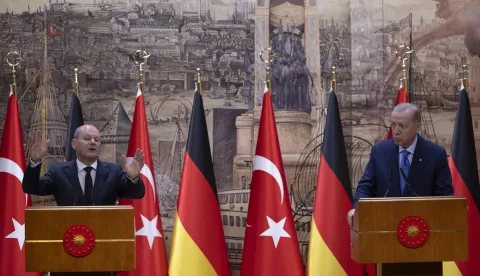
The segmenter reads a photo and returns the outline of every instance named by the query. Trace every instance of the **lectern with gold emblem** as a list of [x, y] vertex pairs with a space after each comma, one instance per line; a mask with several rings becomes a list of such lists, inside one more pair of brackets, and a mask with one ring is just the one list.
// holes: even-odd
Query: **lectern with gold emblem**
[[351, 256], [356, 262], [365, 264], [372, 263], [377, 264], [377, 275], [437, 275], [441, 276], [443, 272], [442, 262], [451, 261], [468, 261], [467, 203], [466, 197], [414, 197], [412, 198], [371, 198], [359, 200], [355, 213], [351, 230]]
[[110, 275], [114, 272], [134, 270], [136, 262], [135, 257], [135, 243], [134, 210], [132, 206], [99, 206], [77, 207], [64, 207], [51, 206], [47, 207], [30, 207], [25, 210], [25, 248], [26, 272], [49, 272], [53, 275], [68, 275], [72, 272], [78, 272], [73, 275]]

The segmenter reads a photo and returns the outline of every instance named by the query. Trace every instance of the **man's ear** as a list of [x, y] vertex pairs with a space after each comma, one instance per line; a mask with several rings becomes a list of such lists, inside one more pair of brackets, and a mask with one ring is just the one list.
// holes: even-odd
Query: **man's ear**
[[416, 130], [418, 133], [421, 129], [421, 122], [417, 122], [416, 125]]
[[76, 139], [72, 139], [72, 141], [71, 145], [74, 150], [76, 150], [76, 146], [77, 142]]

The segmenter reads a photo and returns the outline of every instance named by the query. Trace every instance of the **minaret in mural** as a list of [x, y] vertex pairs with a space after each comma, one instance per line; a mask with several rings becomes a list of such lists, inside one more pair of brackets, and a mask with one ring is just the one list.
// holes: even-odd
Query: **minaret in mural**
[[128, 143], [130, 139], [130, 131], [132, 123], [125, 110], [122, 103], [119, 102], [114, 110], [103, 127], [100, 131], [102, 136], [102, 143], [100, 153], [100, 159], [106, 161], [112, 162], [120, 164], [122, 161], [122, 154], [126, 153], [128, 149]]
[[[40, 83], [34, 90], [36, 98], [34, 108], [28, 124], [28, 134], [39, 131], [42, 135], [42, 141], [50, 140], [48, 147], [47, 155], [43, 158], [41, 166], [41, 176], [45, 173], [51, 165], [64, 161], [64, 149], [68, 126], [67, 121], [59, 105], [57, 96], [59, 91], [58, 84], [53, 81], [51, 68], [54, 68], [55, 56], [48, 56], [48, 42], [49, 38], [47, 32], [47, 17], [48, 13], [47, 6], [43, 5], [43, 11], [44, 30], [43, 39], [44, 52], [43, 55], [43, 66], [40, 68], [38, 76]], [[53, 196], [49, 196], [45, 197], [32, 195], [32, 200], [33, 204], [49, 205], [53, 204]], [[33, 77], [31, 85], [35, 84], [37, 79]]]

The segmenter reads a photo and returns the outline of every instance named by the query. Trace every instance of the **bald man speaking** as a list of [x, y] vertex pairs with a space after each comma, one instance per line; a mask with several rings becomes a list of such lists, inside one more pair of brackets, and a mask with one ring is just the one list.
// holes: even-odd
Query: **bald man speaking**
[[40, 131], [33, 133], [28, 139], [29, 153], [29, 161], [23, 179], [22, 186], [25, 193], [42, 196], [53, 195], [58, 206], [81, 206], [104, 205], [115, 205], [117, 198], [143, 199], [145, 192], [145, 186], [139, 175], [144, 163], [144, 156], [142, 151], [138, 148], [132, 162], [127, 162], [127, 158], [123, 154], [123, 168], [116, 164], [98, 160], [100, 151], [101, 137], [99, 130], [92, 125], [83, 125], [76, 129], [72, 143], [72, 147], [75, 151], [78, 159], [52, 165], [44, 176], [40, 176], [42, 158], [47, 154], [48, 142], [42, 143]]

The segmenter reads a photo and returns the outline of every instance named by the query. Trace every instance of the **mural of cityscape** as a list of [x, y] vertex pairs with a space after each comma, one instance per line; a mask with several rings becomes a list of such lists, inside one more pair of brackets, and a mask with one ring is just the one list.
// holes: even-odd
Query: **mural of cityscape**
[[[422, 108], [422, 135], [450, 150], [463, 65], [467, 65], [470, 97], [477, 149], [480, 149], [480, 52], [478, 47], [480, 18], [469, 18], [469, 5], [478, 5], [478, 1], [449, 0], [456, 5], [436, 4], [448, 0], [404, 1], [381, 0], [40, 0], [2, 0], [0, 4], [0, 80], [0, 132], [2, 132], [13, 69], [7, 62], [7, 53], [17, 51], [21, 59], [15, 70], [20, 112], [25, 137], [45, 124], [50, 142], [48, 164], [62, 162], [74, 79], [74, 69], [78, 68], [79, 96], [85, 121], [96, 126], [102, 133], [101, 160], [119, 163], [128, 146], [140, 69], [134, 61], [134, 53], [141, 49], [151, 55], [143, 67], [145, 79], [144, 93], [158, 195], [168, 253], [170, 245], [196, 78], [196, 68], [200, 69], [204, 102], [220, 205], [232, 275], [239, 275], [248, 207], [252, 165], [265, 80], [265, 49], [270, 48], [274, 54], [270, 63], [271, 87], [279, 137], [302, 257], [306, 263], [314, 192], [327, 103], [326, 99], [331, 87], [332, 67], [336, 67], [337, 91], [343, 125], [353, 191], [366, 165], [372, 145], [386, 138], [391, 114], [404, 70], [407, 76], [407, 88], [411, 101]], [[34, 205], [56, 205], [52, 197], [33, 197]], [[40, 106], [48, 106], [46, 117], [41, 117]], [[401, 57], [407, 57], [403, 68]]]

